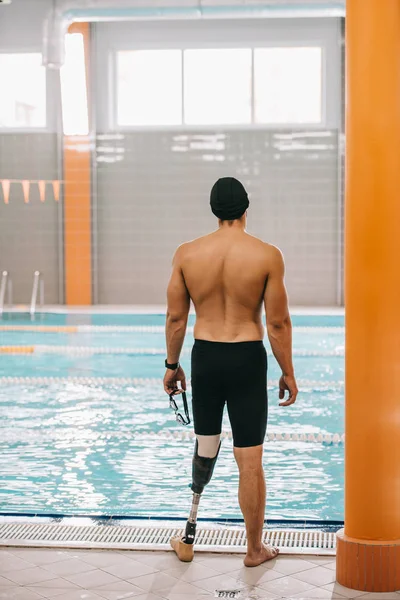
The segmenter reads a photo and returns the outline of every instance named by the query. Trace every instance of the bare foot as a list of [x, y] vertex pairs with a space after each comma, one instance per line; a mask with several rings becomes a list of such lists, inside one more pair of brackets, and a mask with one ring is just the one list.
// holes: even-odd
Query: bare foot
[[251, 554], [247, 553], [244, 561], [244, 565], [248, 567], [254, 567], [273, 559], [279, 554], [279, 549], [276, 547], [267, 544], [263, 544], [260, 552]]

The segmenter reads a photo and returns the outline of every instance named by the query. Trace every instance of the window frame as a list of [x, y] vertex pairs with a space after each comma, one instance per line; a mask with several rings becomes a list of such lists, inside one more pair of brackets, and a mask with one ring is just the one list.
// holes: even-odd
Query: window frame
[[[57, 107], [58, 105], [56, 100], [59, 96], [57, 78], [58, 80], [58, 72], [45, 68], [45, 88], [46, 108], [45, 112], [46, 120], [46, 124], [41, 127], [36, 126], [34, 127], [23, 126], [19, 127], [5, 127], [0, 124], [0, 133], [3, 134], [8, 133], [12, 134], [21, 133], [43, 133], [57, 130]], [[38, 54], [42, 55], [42, 48], [22, 47], [17, 49], [4, 47], [6, 48], [0, 48], [0, 55], [4, 54], [9, 55], [14, 54]]]
[[[327, 18], [192, 19], [164, 19], [157, 21], [119, 22], [95, 23], [93, 30], [97, 52], [91, 57], [95, 75], [94, 83], [97, 91], [96, 118], [99, 129], [104, 133], [145, 132], [167, 131], [190, 132], [244, 130], [290, 131], [340, 129], [342, 117], [341, 91], [342, 87], [341, 60], [341, 18], [331, 17]], [[263, 48], [270, 47], [321, 47], [321, 105], [321, 121], [317, 123], [253, 123], [247, 124], [189, 125], [182, 122], [179, 126], [163, 125], [118, 126], [116, 115], [116, 53], [120, 50], [200, 49]]]
[[[118, 70], [117, 66], [118, 52], [124, 51], [173, 49], [162, 45], [157, 47], [114, 48], [110, 52], [109, 61], [112, 84], [109, 88], [109, 123], [110, 129], [118, 132], [141, 131], [155, 131], [159, 130], [166, 131], [180, 130], [184, 131], [195, 130], [203, 131], [215, 128], [234, 130], [243, 130], [254, 129], [258, 130], [295, 129], [307, 128], [312, 129], [327, 129], [327, 108], [326, 104], [327, 84], [326, 49], [322, 43], [317, 41], [300, 43], [295, 39], [291, 43], [285, 42], [279, 44], [275, 42], [249, 45], [242, 44], [232, 45], [222, 44], [217, 48], [215, 44], [200, 47], [176, 46], [182, 53], [182, 123], [174, 125], [118, 125]], [[257, 123], [255, 119], [254, 50], [261, 48], [301, 48], [303, 47], [316, 47], [321, 49], [321, 119], [319, 123], [311, 122], [297, 123], [293, 122], [277, 123]], [[185, 50], [202, 50], [205, 49], [251, 49], [251, 119], [250, 123], [230, 124], [188, 124], [184, 122], [185, 106], [185, 84], [184, 80], [185, 58]]]

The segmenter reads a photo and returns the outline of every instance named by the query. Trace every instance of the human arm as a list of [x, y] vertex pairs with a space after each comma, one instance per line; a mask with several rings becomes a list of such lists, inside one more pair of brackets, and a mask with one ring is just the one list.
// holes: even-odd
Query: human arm
[[292, 326], [289, 311], [287, 294], [284, 279], [285, 266], [281, 252], [277, 248], [271, 247], [271, 265], [268, 276], [264, 297], [264, 301], [266, 316], [267, 332], [273, 353], [282, 371], [282, 376], [279, 383], [279, 398], [283, 401], [286, 389], [289, 393], [289, 399], [280, 403], [280, 406], [286, 406], [295, 403], [298, 391], [294, 373], [294, 369], [292, 359]]
[[[167, 348], [167, 362], [174, 364], [178, 362], [183, 344], [186, 331], [188, 317], [190, 305], [190, 297], [185, 282], [181, 265], [184, 249], [181, 245], [177, 250], [173, 258], [172, 271], [167, 290], [166, 344]], [[180, 367], [176, 370], [167, 369], [164, 379], [164, 390], [169, 394], [178, 387], [176, 383], [180, 382], [183, 390], [186, 390], [186, 381], [183, 369]]]

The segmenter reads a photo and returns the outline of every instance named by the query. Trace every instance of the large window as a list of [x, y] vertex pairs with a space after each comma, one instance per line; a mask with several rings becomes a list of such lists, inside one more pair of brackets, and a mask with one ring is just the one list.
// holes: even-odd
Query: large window
[[318, 47], [262, 47], [248, 48], [121, 51], [117, 53], [117, 109], [116, 122], [120, 126], [215, 125], [252, 125], [318, 124], [322, 122], [322, 49]]
[[184, 50], [184, 119], [186, 124], [246, 124], [251, 123], [251, 64], [252, 60], [251, 49], [200, 49], [202, 50]]
[[40, 53], [0, 53], [0, 80], [1, 84], [0, 101], [0, 128], [41, 128], [46, 126], [46, 71], [42, 64], [42, 58]]
[[256, 123], [282, 124], [287, 123], [321, 123], [322, 101], [322, 82], [321, 78], [322, 68], [322, 53], [319, 47], [283, 47], [281, 48], [255, 48], [254, 53], [254, 104], [255, 112], [254, 119]]
[[118, 52], [117, 59], [117, 119], [118, 125], [176, 125], [182, 123], [182, 52], [178, 50], [148, 50], [144, 51], [128, 51]]
[[65, 62], [60, 71], [62, 108], [63, 128], [64, 135], [88, 135], [89, 131], [88, 104], [85, 65], [84, 42], [82, 34], [78, 33], [66, 34], [65, 43]]

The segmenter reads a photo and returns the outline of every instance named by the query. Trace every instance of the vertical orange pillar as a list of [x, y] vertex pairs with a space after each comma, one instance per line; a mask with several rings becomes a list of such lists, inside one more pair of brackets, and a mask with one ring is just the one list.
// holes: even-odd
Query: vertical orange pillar
[[359, 590], [380, 592], [400, 590], [400, 0], [347, 0], [346, 40], [347, 59], [345, 261], [346, 348], [345, 487], [345, 527], [337, 536], [337, 579], [340, 584]]
[[[91, 147], [89, 135], [81, 135], [79, 136], [64, 136], [64, 245], [65, 267], [65, 288], [66, 304], [71, 305], [90, 305], [92, 301], [92, 229], [91, 206]], [[85, 54], [88, 106], [90, 105], [89, 88], [89, 55], [90, 29], [88, 23], [75, 23], [69, 27], [69, 33], [79, 33], [83, 35]]]

